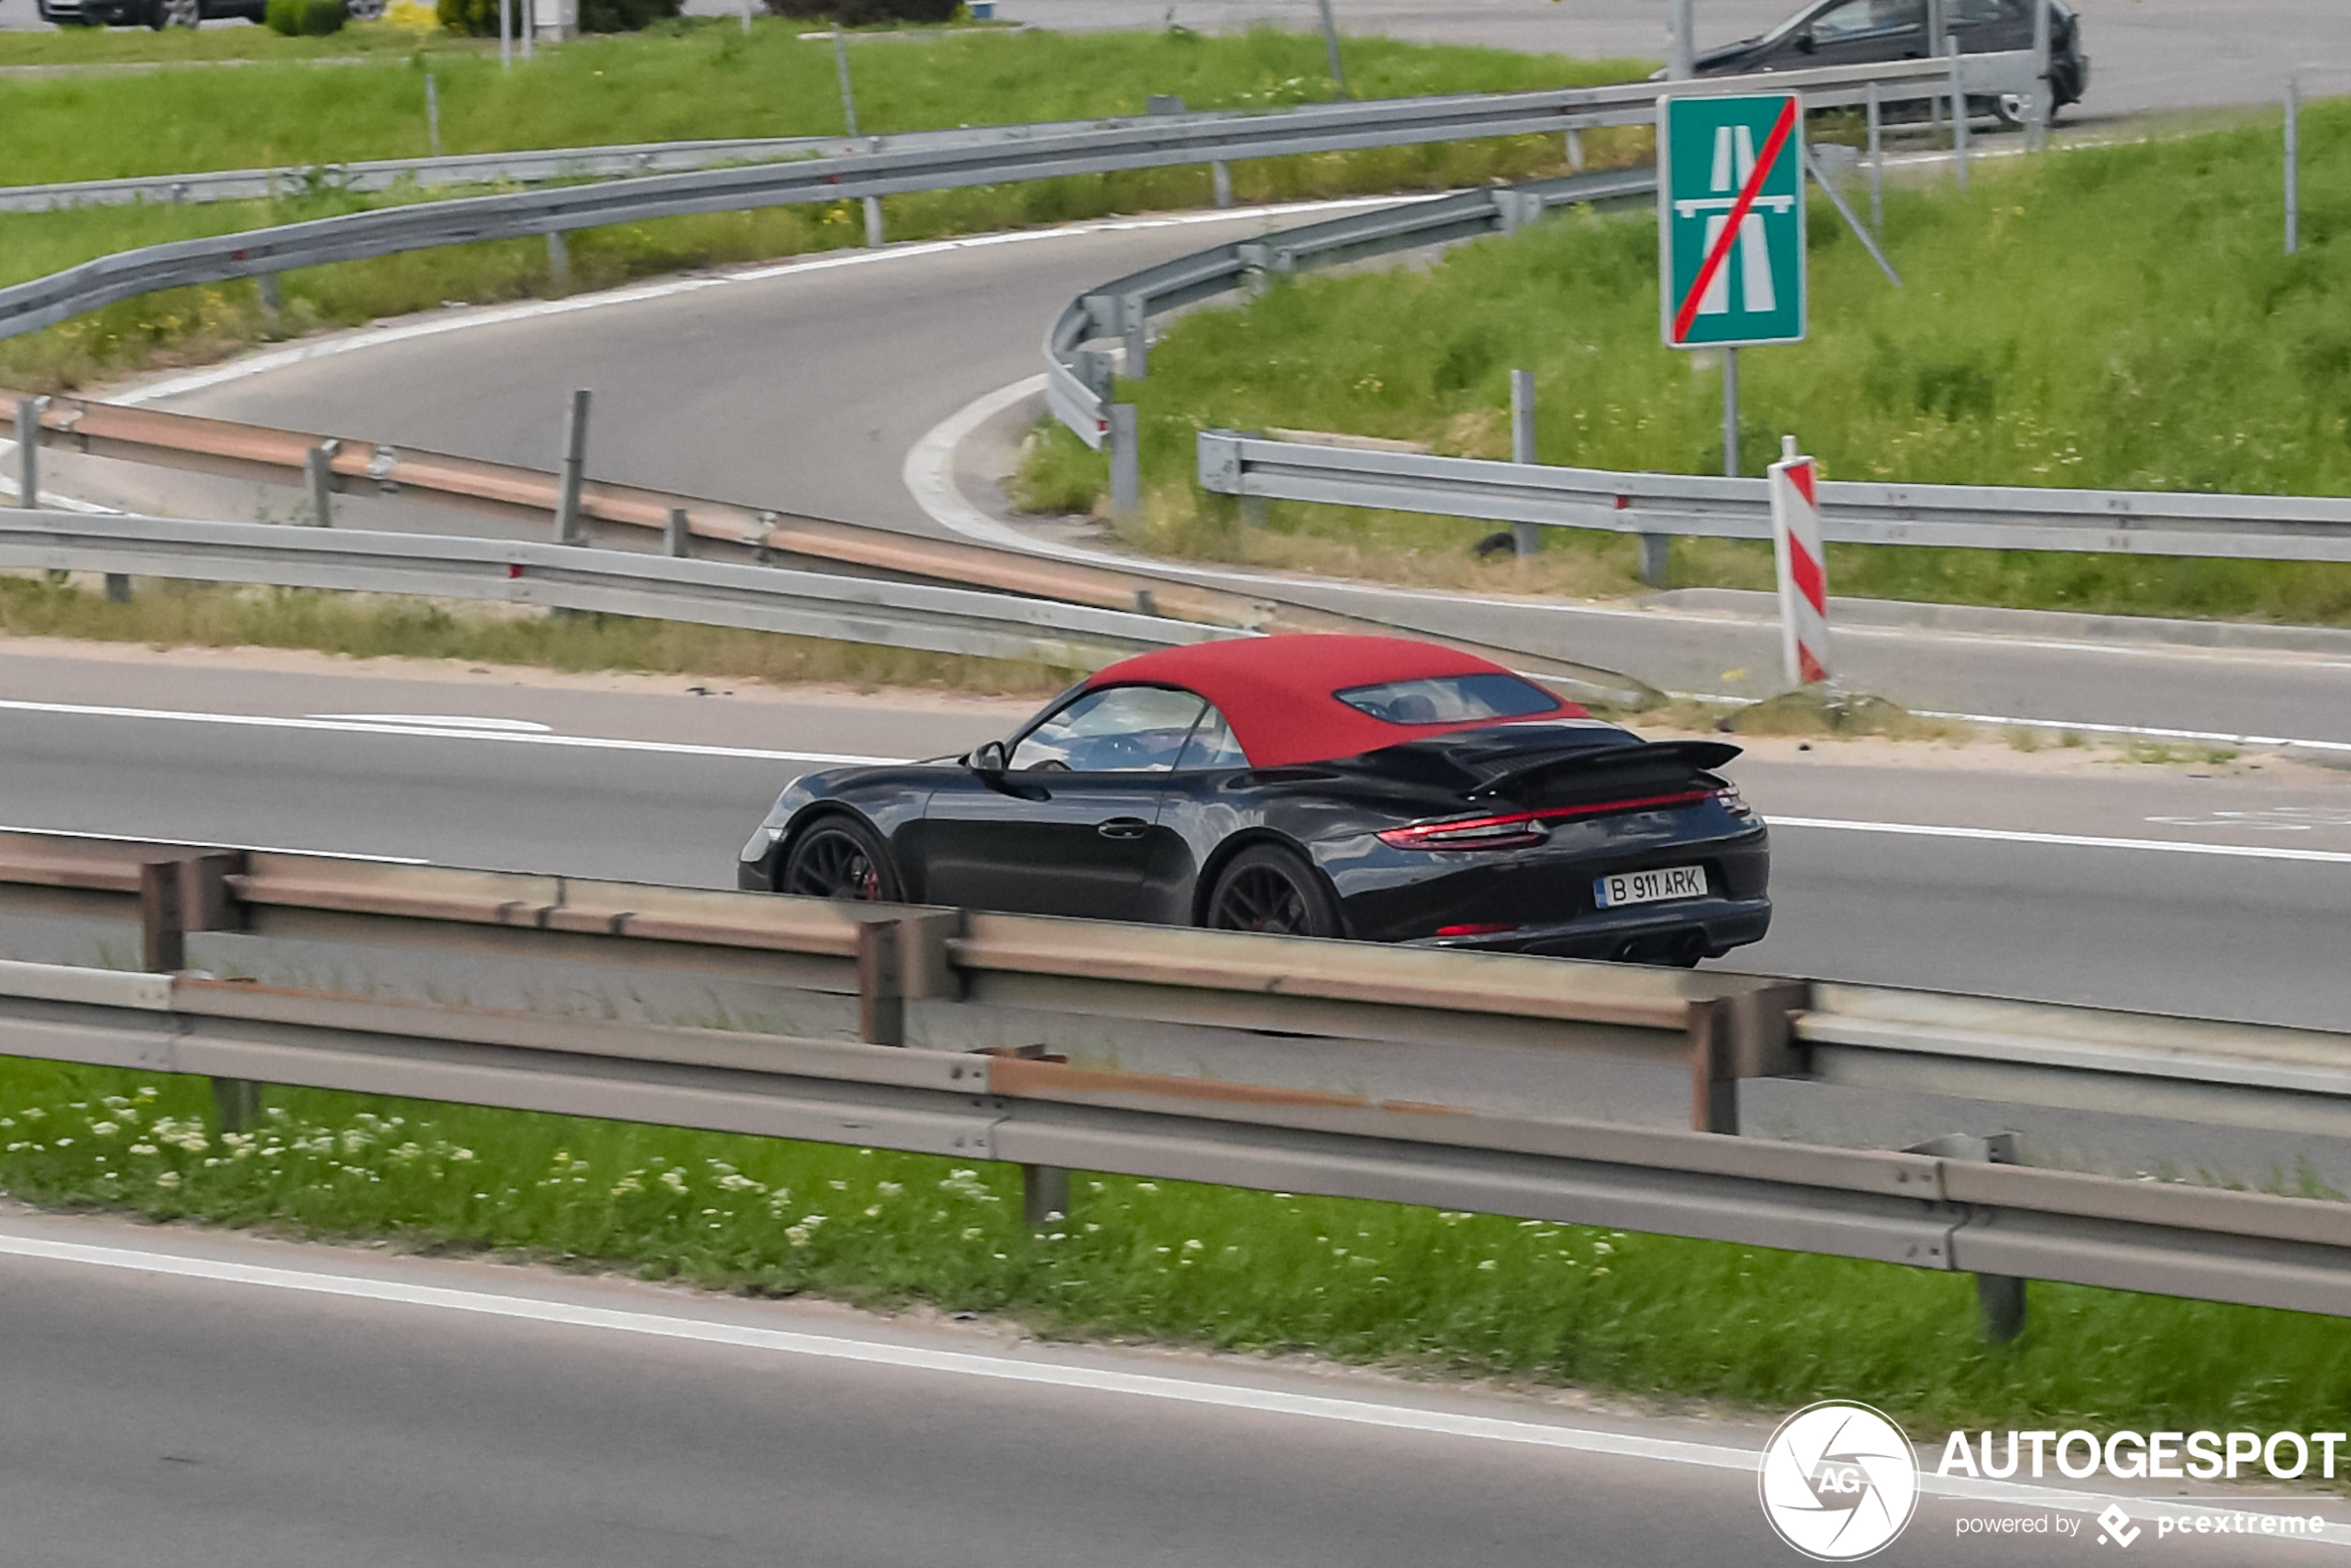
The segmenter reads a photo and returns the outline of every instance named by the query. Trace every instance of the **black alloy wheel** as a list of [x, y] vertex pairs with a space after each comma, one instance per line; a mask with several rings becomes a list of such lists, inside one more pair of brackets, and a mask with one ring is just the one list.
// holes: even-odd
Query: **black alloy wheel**
[[783, 894], [871, 902], [899, 902], [899, 883], [886, 850], [865, 826], [843, 817], [827, 817], [802, 832], [788, 855], [776, 890]]
[[1209, 901], [1204, 922], [1210, 928], [1326, 938], [1344, 935], [1336, 902], [1320, 877], [1299, 855], [1274, 845], [1257, 845], [1242, 851], [1219, 875]]

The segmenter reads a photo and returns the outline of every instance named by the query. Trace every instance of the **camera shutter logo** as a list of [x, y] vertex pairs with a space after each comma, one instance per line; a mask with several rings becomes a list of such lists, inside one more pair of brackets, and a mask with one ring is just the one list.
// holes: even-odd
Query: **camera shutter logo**
[[1918, 1499], [1918, 1469], [1911, 1445], [1896, 1423], [1869, 1406], [1825, 1400], [1798, 1411], [1783, 1423], [1767, 1444], [1759, 1471], [1759, 1491], [1766, 1518], [1784, 1541], [1805, 1556], [1822, 1562], [1851, 1562], [1871, 1556], [1896, 1539], [1909, 1523]]

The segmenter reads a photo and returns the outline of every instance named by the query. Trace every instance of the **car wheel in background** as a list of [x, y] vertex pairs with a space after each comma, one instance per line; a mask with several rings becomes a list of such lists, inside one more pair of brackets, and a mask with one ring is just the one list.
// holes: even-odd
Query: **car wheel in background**
[[201, 19], [201, 0], [154, 0], [150, 24], [153, 29], [161, 31], [168, 27], [193, 29], [199, 25]]
[[1204, 923], [1210, 928], [1330, 938], [1345, 935], [1336, 902], [1319, 875], [1299, 855], [1278, 846], [1262, 843], [1243, 850], [1219, 874], [1208, 902]]
[[783, 894], [865, 902], [899, 902], [900, 885], [886, 849], [875, 834], [856, 821], [838, 815], [825, 817], [802, 831], [788, 852], [776, 890]]
[[351, 0], [346, 8], [349, 19], [355, 21], [372, 21], [380, 19], [386, 11], [388, 0]]

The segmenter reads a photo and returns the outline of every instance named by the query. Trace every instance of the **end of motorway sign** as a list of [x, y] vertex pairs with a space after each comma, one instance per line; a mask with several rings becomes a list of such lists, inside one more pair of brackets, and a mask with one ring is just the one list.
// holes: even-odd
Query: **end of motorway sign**
[[1659, 102], [1658, 150], [1662, 327], [1667, 346], [1687, 348], [1795, 342], [1805, 338], [1808, 321], [1801, 101], [1794, 93], [1732, 96], [1663, 97]]

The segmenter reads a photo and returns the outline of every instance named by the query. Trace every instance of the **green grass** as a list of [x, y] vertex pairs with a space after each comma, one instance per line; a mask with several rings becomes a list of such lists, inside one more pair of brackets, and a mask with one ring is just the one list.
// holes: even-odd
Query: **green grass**
[[1889, 1410], [1924, 1437], [1953, 1425], [2337, 1428], [2351, 1396], [2351, 1323], [2036, 1283], [2027, 1334], [2012, 1346], [1984, 1345], [1968, 1277], [1723, 1245], [1403, 1207], [1077, 1175], [1068, 1216], [1034, 1232], [1020, 1223], [1016, 1172], [926, 1157], [319, 1092], [271, 1089], [266, 1115], [243, 1136], [207, 1130], [204, 1080], [18, 1061], [0, 1063], [0, 1187], [34, 1202], [460, 1249], [497, 1249], [762, 1295], [810, 1292], [885, 1308], [911, 1302], [1005, 1314], [1048, 1335], [1134, 1337], [1250, 1350], [1300, 1350], [1451, 1374], [1498, 1375], [1782, 1411], [1823, 1396], [1860, 1398]]
[[[413, 57], [392, 52], [379, 64], [324, 67], [274, 58], [237, 68], [118, 75], [0, 78], [0, 183], [24, 183], [426, 156], [424, 71], [437, 75], [443, 149], [451, 154], [672, 140], [840, 134], [844, 126], [831, 49], [799, 38], [802, 23], [759, 21], [748, 36], [727, 19], [662, 27], [642, 35], [584, 39], [504, 70], [478, 46]], [[863, 133], [1142, 113], [1149, 93], [1176, 93], [1196, 108], [1254, 109], [1330, 98], [1319, 37], [1266, 29], [1211, 37], [1184, 31], [976, 34], [851, 49]], [[1365, 37], [1348, 42], [1350, 83], [1362, 97], [1581, 85], [1637, 78], [1645, 62], [1584, 60]], [[330, 40], [278, 40], [292, 53], [338, 52]], [[199, 32], [186, 44], [242, 33]]]
[[[1824, 204], [1811, 213], [1812, 341], [1742, 355], [1742, 457], [1757, 474], [1792, 431], [1834, 479], [2351, 495], [2351, 102], [2336, 99], [2306, 112], [2303, 253], [2283, 255], [2275, 121], [2189, 139], [1981, 164], [1970, 197], [1941, 185], [1887, 193], [1888, 247], [1909, 287], [1891, 288]], [[1203, 426], [1308, 428], [1422, 441], [1453, 454], [1507, 456], [1507, 374], [1515, 365], [1537, 374], [1537, 454], [1545, 463], [1698, 473], [1720, 470], [1720, 379], [1710, 366], [1660, 345], [1653, 218], [1580, 213], [1513, 238], [1462, 246], [1436, 268], [1283, 281], [1245, 308], [1204, 310], [1178, 323], [1153, 353], [1151, 378], [1122, 392], [1140, 405], [1151, 515], [1130, 534], [1147, 548], [1243, 557], [1357, 558], [1402, 570], [1412, 548], [1462, 574], [1460, 553], [1491, 526], [1275, 504], [1270, 531], [1238, 529], [1229, 503], [1192, 490], [1193, 434]], [[2133, 613], [2351, 623], [2351, 569], [2339, 566], [1832, 546], [1832, 589], [1854, 594]], [[1760, 546], [1677, 542], [1678, 582], [1769, 587], [1769, 556]], [[1549, 571], [1631, 591], [1629, 542], [1553, 534]], [[1037, 443], [1030, 472], [1062, 495], [1087, 493], [1085, 459], [1051, 436]]]
[[[387, 56], [401, 59], [420, 49], [480, 52], [482, 42], [432, 31], [422, 33], [386, 22], [352, 24], [340, 33], [326, 37], [284, 38], [262, 26], [154, 31], [144, 28], [59, 28], [0, 32], [0, 68], [45, 68], [209, 65], [224, 61], [300, 61], [324, 57]], [[494, 39], [487, 46], [494, 56]]]
[[[853, 203], [688, 218], [580, 231], [570, 237], [570, 280], [559, 289], [538, 240], [450, 247], [285, 274], [283, 314], [266, 314], [249, 281], [143, 296], [0, 345], [0, 382], [30, 391], [68, 391], [151, 367], [211, 359], [253, 342], [435, 308], [604, 287], [659, 273], [802, 254], [862, 243], [863, 221]], [[0, 81], [0, 106], [12, 135], [0, 141], [0, 180], [39, 180], [422, 153], [420, 68], [408, 62], [379, 68], [275, 66], [140, 76]], [[449, 150], [834, 131], [839, 114], [828, 54], [764, 23], [747, 41], [730, 25], [577, 44], [507, 74], [482, 61], [436, 62]], [[1318, 97], [1319, 42], [1261, 31], [1215, 40], [1187, 34], [1010, 35], [869, 47], [860, 123], [866, 130], [1022, 120], [1140, 109], [1144, 93], [1175, 87], [1206, 107]], [[276, 201], [0, 214], [0, 284], [31, 279], [124, 249], [425, 199], [414, 187], [362, 199], [311, 183]], [[1210, 173], [1197, 167], [886, 197], [885, 219], [895, 241], [1208, 205]], [[1558, 172], [1564, 155], [1557, 137], [1520, 139], [1252, 161], [1232, 170], [1242, 203], [1462, 185]], [[1620, 77], [1638, 67], [1364, 41], [1355, 73], [1365, 93], [1583, 82]], [[1638, 131], [1586, 139], [1596, 162], [1636, 156]]]
[[926, 687], [987, 694], [1050, 696], [1081, 673], [1027, 662], [941, 653], [597, 614], [575, 615], [292, 589], [250, 589], [137, 579], [130, 604], [114, 604], [79, 587], [39, 578], [0, 576], [0, 636], [44, 636], [178, 646], [300, 648], [358, 658], [402, 657], [547, 667], [566, 671], [623, 671], [761, 680], [775, 685], [828, 681], [861, 687]]

